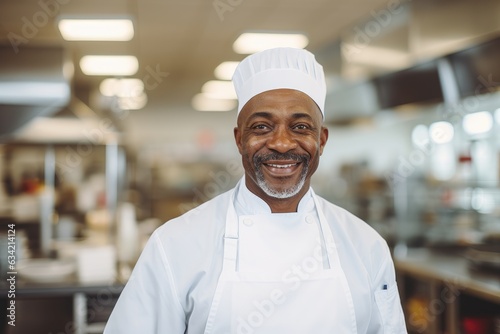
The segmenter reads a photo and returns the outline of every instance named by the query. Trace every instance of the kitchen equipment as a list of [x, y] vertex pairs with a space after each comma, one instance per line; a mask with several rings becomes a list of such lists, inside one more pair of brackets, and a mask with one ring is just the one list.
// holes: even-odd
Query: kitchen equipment
[[469, 262], [472, 268], [477, 269], [482, 269], [498, 271], [500, 272], [500, 244], [481, 244], [468, 247], [465, 256]]

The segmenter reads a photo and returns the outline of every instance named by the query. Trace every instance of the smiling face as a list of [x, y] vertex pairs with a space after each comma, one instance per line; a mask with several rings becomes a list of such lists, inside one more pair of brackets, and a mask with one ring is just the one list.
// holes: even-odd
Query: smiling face
[[244, 165], [247, 188], [255, 194], [260, 197], [269, 204], [273, 212], [286, 212], [295, 211], [300, 200], [309, 188], [311, 177], [318, 167], [319, 159], [328, 138], [328, 130], [322, 126], [322, 115], [318, 107], [310, 97], [300, 91], [288, 89], [278, 89], [265, 92], [254, 96], [244, 107], [238, 117], [238, 125], [234, 130], [235, 138]]

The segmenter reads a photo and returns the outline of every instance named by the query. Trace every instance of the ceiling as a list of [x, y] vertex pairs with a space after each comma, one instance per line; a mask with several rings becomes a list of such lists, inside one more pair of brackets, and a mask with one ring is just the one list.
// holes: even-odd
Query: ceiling
[[[75, 64], [85, 54], [132, 54], [138, 57], [140, 62], [140, 70], [136, 77], [147, 75], [146, 68], [159, 65], [162, 71], [170, 73], [168, 81], [157, 95], [178, 97], [179, 91], [184, 95], [190, 96], [196, 92], [205, 81], [213, 77], [213, 70], [223, 60], [240, 60], [244, 57], [232, 52], [232, 44], [240, 33], [251, 30], [301, 31], [307, 34], [310, 40], [309, 49], [314, 50], [336, 39], [343, 28], [370, 14], [370, 10], [385, 4], [388, 0], [354, 0], [348, 1], [314, 0], [310, 1], [296, 0], [291, 1], [247, 0], [162, 0], [109, 0], [105, 1], [91, 0], [26, 0], [14, 1], [5, 0], [0, 3], [0, 36], [5, 39], [10, 31], [22, 36], [23, 18], [33, 22], [34, 16], [43, 9], [40, 3], [47, 2], [57, 3], [58, 8], [49, 22], [41, 27], [35, 37], [29, 39], [29, 43], [47, 43], [64, 44], [72, 54]], [[61, 16], [104, 17], [123, 16], [132, 17], [135, 27], [135, 38], [128, 42], [64, 42], [56, 26], [56, 19]], [[77, 67], [75, 80], [77, 84], [100, 82], [101, 78], [92, 78], [84, 76]], [[224, 12], [214, 6], [217, 2], [226, 3], [231, 9]], [[234, 6], [229, 3], [241, 3]]]
[[[85, 76], [78, 67], [79, 58], [89, 54], [133, 54], [139, 59], [139, 71], [134, 77], [144, 79], [154, 70], [160, 72], [158, 85], [148, 90], [148, 105], [143, 109], [127, 115], [125, 122], [130, 138], [134, 137], [136, 142], [160, 143], [181, 136], [191, 141], [200, 130], [208, 128], [217, 132], [213, 127], [220, 123], [227, 124], [234, 121], [234, 115], [195, 112], [191, 107], [191, 99], [206, 81], [214, 78], [213, 72], [216, 66], [225, 60], [240, 60], [245, 56], [234, 53], [231, 46], [240, 33], [251, 30], [294, 31], [304, 32], [309, 38], [308, 49], [314, 52], [337, 39], [342, 30], [369, 14], [371, 10], [387, 4], [387, 0], [313, 0], [309, 1], [297, 0], [288, 1], [268, 0], [106, 0], [1, 0], [0, 5], [0, 42], [9, 43], [8, 35], [12, 33], [28, 38], [19, 46], [61, 45], [68, 51], [75, 65], [75, 72], [72, 86], [75, 91], [94, 90], [104, 78]], [[129, 17], [133, 19], [135, 30], [135, 37], [129, 42], [69, 42], [63, 40], [57, 28], [57, 19], [61, 16], [90, 17]], [[37, 24], [37, 31], [26, 36], [26, 21]], [[227, 10], [216, 9], [216, 4], [226, 6]], [[45, 24], [44, 18], [50, 18]]]
[[[156, 83], [146, 89], [148, 103], [144, 109], [122, 114], [125, 141], [139, 150], [171, 153], [182, 155], [192, 148], [189, 143], [211, 142], [217, 151], [224, 153], [227, 145], [232, 145], [232, 128], [235, 123], [235, 113], [197, 112], [191, 106], [191, 100], [205, 82], [214, 78], [214, 68], [223, 61], [244, 59], [244, 55], [235, 54], [231, 45], [242, 32], [260, 30], [305, 33], [309, 39], [308, 49], [315, 53], [326, 50], [333, 45], [343, 36], [355, 41], [357, 37], [354, 28], [369, 19], [376, 23], [376, 13], [400, 2], [383, 0], [191, 0], [1, 0], [0, 4], [0, 43], [9, 44], [13, 33], [25, 38], [21, 46], [55, 45], [64, 47], [76, 67], [72, 83], [73, 92], [79, 96], [92, 108], [98, 105], [93, 98], [99, 84], [104, 78], [87, 76], [82, 73], [77, 64], [83, 55], [128, 54], [135, 55], [139, 61], [139, 71], [134, 77], [151, 82], [152, 72], [158, 73]], [[90, 18], [129, 17], [134, 21], [135, 37], [129, 42], [69, 42], [63, 40], [57, 28], [57, 20], [62, 16]], [[380, 47], [398, 42], [390, 47], [396, 50], [401, 46], [408, 52], [407, 27], [403, 25], [380, 40]], [[430, 28], [432, 34], [439, 31], [447, 31], [443, 12], [435, 11], [436, 15], [429, 17], [436, 22]], [[26, 33], [27, 22], [36, 24], [36, 30]], [[397, 25], [396, 15], [389, 19]], [[490, 30], [498, 29], [498, 24], [494, 23]], [[427, 25], [423, 24], [419, 30], [424, 32]], [[417, 45], [416, 51], [426, 49]], [[432, 35], [433, 42], [440, 40]], [[469, 10], [462, 10], [468, 16]], [[491, 22], [500, 21], [492, 18]], [[363, 54], [370, 57], [369, 52]], [[431, 22], [427, 19], [421, 22]]]

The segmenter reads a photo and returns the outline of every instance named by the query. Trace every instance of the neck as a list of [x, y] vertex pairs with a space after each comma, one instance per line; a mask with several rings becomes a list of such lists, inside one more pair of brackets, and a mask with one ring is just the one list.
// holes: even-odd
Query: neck
[[284, 213], [297, 212], [298, 210], [298, 205], [300, 201], [301, 197], [297, 199], [281, 199], [273, 201], [274, 202], [267, 201], [264, 199], [269, 206], [270, 206], [272, 214], [273, 213]]
[[270, 208], [272, 213], [289, 213], [298, 211], [298, 206], [300, 202], [303, 197], [307, 192], [310, 186], [308, 180], [304, 185], [300, 191], [295, 195], [291, 197], [287, 198], [278, 198], [272, 197], [266, 194], [258, 185], [251, 181], [247, 177], [246, 181], [246, 185], [250, 192], [251, 192], [263, 200]]

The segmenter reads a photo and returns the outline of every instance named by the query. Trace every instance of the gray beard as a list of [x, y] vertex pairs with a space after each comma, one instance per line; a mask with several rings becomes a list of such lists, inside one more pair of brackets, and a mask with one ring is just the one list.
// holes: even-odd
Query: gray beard
[[[293, 160], [299, 161], [303, 163], [303, 169], [300, 176], [299, 182], [287, 189], [280, 190], [274, 189], [270, 187], [265, 180], [262, 170], [262, 162], [266, 160], [270, 160], [270, 157], [264, 158], [260, 157], [254, 160], [254, 164], [256, 173], [256, 180], [258, 185], [268, 196], [279, 199], [285, 199], [290, 198], [298, 194], [303, 187], [304, 186], [308, 170], [309, 162], [308, 157], [298, 156], [299, 158]], [[289, 158], [286, 153], [282, 159], [285, 160]], [[277, 160], [281, 160], [276, 158], [276, 154], [272, 158]]]

